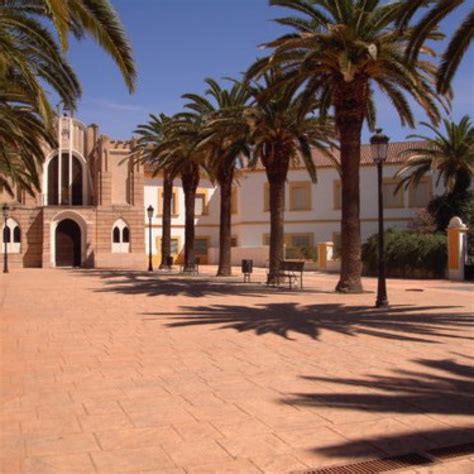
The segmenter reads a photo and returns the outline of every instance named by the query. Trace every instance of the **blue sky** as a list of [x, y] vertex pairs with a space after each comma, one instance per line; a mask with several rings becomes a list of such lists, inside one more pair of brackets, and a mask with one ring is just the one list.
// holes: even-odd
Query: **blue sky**
[[[129, 138], [137, 124], [146, 121], [149, 113], [174, 113], [182, 110], [183, 102], [180, 96], [187, 92], [203, 93], [204, 89], [203, 81], [206, 77], [221, 78], [227, 76], [237, 77], [262, 53], [257, 46], [287, 30], [271, 21], [286, 11], [268, 5], [268, 0], [112, 0], [124, 24], [134, 48], [138, 72], [137, 91], [130, 96], [115, 64], [91, 41], [73, 42], [69, 53], [71, 61], [80, 78], [83, 89], [83, 95], [78, 108], [77, 117], [86, 123], [96, 122], [102, 131], [116, 138]], [[474, 48], [470, 49], [454, 82], [455, 98], [453, 102], [452, 118], [457, 119], [465, 114], [471, 114], [474, 107]], [[412, 130], [401, 127], [398, 118], [386, 98], [378, 97], [378, 118], [380, 124], [393, 141], [404, 139]], [[461, 21], [469, 7], [468, 0], [465, 5], [443, 23], [442, 28], [447, 33], [452, 32]], [[416, 110], [418, 121], [427, 119], [420, 110]], [[363, 139], [367, 142], [368, 134], [365, 130]]]

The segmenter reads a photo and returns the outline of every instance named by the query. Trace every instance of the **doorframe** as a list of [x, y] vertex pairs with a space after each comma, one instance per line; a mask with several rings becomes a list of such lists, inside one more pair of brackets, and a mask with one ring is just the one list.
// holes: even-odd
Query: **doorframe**
[[78, 214], [71, 211], [62, 211], [54, 216], [50, 224], [50, 262], [52, 267], [56, 267], [56, 232], [58, 224], [65, 219], [69, 219], [75, 222], [79, 226], [81, 233], [81, 237], [80, 241], [81, 245], [81, 251], [80, 266], [82, 267], [86, 259], [87, 228], [87, 222]]

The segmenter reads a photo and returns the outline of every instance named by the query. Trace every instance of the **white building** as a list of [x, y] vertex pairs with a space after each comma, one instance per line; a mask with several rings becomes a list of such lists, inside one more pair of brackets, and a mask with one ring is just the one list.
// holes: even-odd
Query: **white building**
[[[306, 170], [298, 165], [290, 169], [285, 190], [285, 240], [288, 253], [298, 248], [313, 248], [321, 241], [338, 241], [340, 233], [341, 208], [340, 179], [337, 169], [326, 157], [315, 153], [314, 159], [317, 167], [318, 179], [317, 185], [312, 183]], [[233, 264], [239, 264], [241, 258], [254, 258], [257, 264], [265, 264], [267, 259], [270, 227], [269, 221], [268, 186], [265, 169], [259, 168], [254, 170], [240, 170], [235, 183], [232, 207]], [[432, 177], [426, 176], [416, 188], [403, 189], [393, 195], [397, 182], [394, 176], [403, 162], [398, 153], [412, 146], [414, 142], [400, 142], [390, 144], [384, 170], [385, 227], [405, 227], [415, 215], [417, 210], [426, 206], [433, 195], [437, 193]], [[198, 188], [196, 200], [196, 252], [202, 263], [217, 263], [219, 235], [219, 214], [220, 204], [219, 189], [203, 178]], [[362, 240], [377, 232], [377, 172], [370, 155], [370, 145], [363, 145], [360, 170], [361, 212], [360, 211]], [[160, 261], [161, 214], [163, 186], [161, 178], [145, 174], [145, 186], [144, 201], [145, 207], [152, 206], [157, 210], [152, 222], [153, 230], [153, 253], [156, 257], [156, 262]], [[172, 226], [172, 255], [179, 258], [182, 253], [184, 242], [184, 196], [179, 178], [174, 181], [174, 196]]]

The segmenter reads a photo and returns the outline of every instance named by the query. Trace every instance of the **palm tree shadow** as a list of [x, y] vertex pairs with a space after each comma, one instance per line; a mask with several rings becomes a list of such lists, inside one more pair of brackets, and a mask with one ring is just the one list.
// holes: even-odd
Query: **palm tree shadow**
[[474, 339], [466, 334], [466, 328], [474, 326], [474, 315], [466, 313], [448, 313], [454, 306], [393, 306], [388, 309], [380, 309], [364, 306], [346, 306], [339, 304], [300, 305], [293, 302], [262, 304], [254, 306], [219, 305], [184, 307], [177, 312], [144, 313], [146, 321], [167, 319], [172, 321], [165, 324], [170, 328], [178, 328], [207, 325], [224, 330], [232, 329], [241, 332], [253, 331], [256, 335], [274, 334], [292, 341], [291, 333], [301, 334], [317, 340], [323, 329], [350, 336], [365, 335], [389, 339], [430, 343], [440, 343], [442, 338]]
[[[345, 433], [345, 426], [336, 426], [335, 431], [341, 430], [340, 435], [349, 437], [350, 441], [312, 450], [330, 457], [339, 457], [348, 452], [357, 452], [356, 447], [365, 444], [369, 444], [389, 454], [404, 454], [408, 452], [421, 451], [433, 448], [474, 442], [474, 430], [472, 426], [472, 417], [474, 413], [474, 368], [470, 365], [447, 359], [441, 360], [417, 359], [412, 361], [420, 366], [420, 371], [393, 369], [393, 376], [369, 376], [363, 379], [351, 378], [337, 378], [314, 376], [302, 378], [321, 384], [327, 383], [331, 386], [352, 387], [348, 392], [342, 390], [338, 393], [329, 391], [310, 393], [293, 393], [279, 401], [282, 403], [314, 410], [317, 414], [318, 408], [329, 407], [342, 410], [371, 412], [396, 417], [405, 428], [393, 433], [385, 432], [383, 422], [378, 433], [371, 436], [363, 435], [363, 427], [360, 431]], [[420, 419], [409, 415], [425, 415], [425, 421], [432, 423], [436, 421], [440, 428], [419, 429]], [[353, 387], [365, 389], [354, 392]]]
[[[244, 284], [240, 277], [221, 279], [214, 278], [209, 275], [203, 275], [196, 277], [174, 273], [151, 273], [140, 271], [100, 270], [88, 270], [75, 271], [84, 277], [97, 276], [102, 280], [105, 286], [94, 291], [102, 293], [115, 293], [131, 295], [141, 295], [153, 297], [160, 296], [185, 296], [195, 298], [220, 295], [263, 297], [284, 293], [296, 295], [295, 291], [283, 288], [272, 288], [260, 283]], [[312, 289], [299, 290], [298, 293], [335, 293], [331, 291]]]

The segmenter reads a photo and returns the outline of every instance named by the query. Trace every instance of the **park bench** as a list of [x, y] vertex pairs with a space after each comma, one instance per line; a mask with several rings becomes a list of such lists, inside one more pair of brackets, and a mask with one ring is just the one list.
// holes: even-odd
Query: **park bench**
[[287, 280], [290, 290], [297, 284], [299, 279], [299, 285], [302, 290], [303, 286], [303, 281], [304, 261], [287, 260], [283, 260], [280, 262], [279, 271], [275, 276], [270, 283], [274, 286], [279, 286], [281, 282]]

